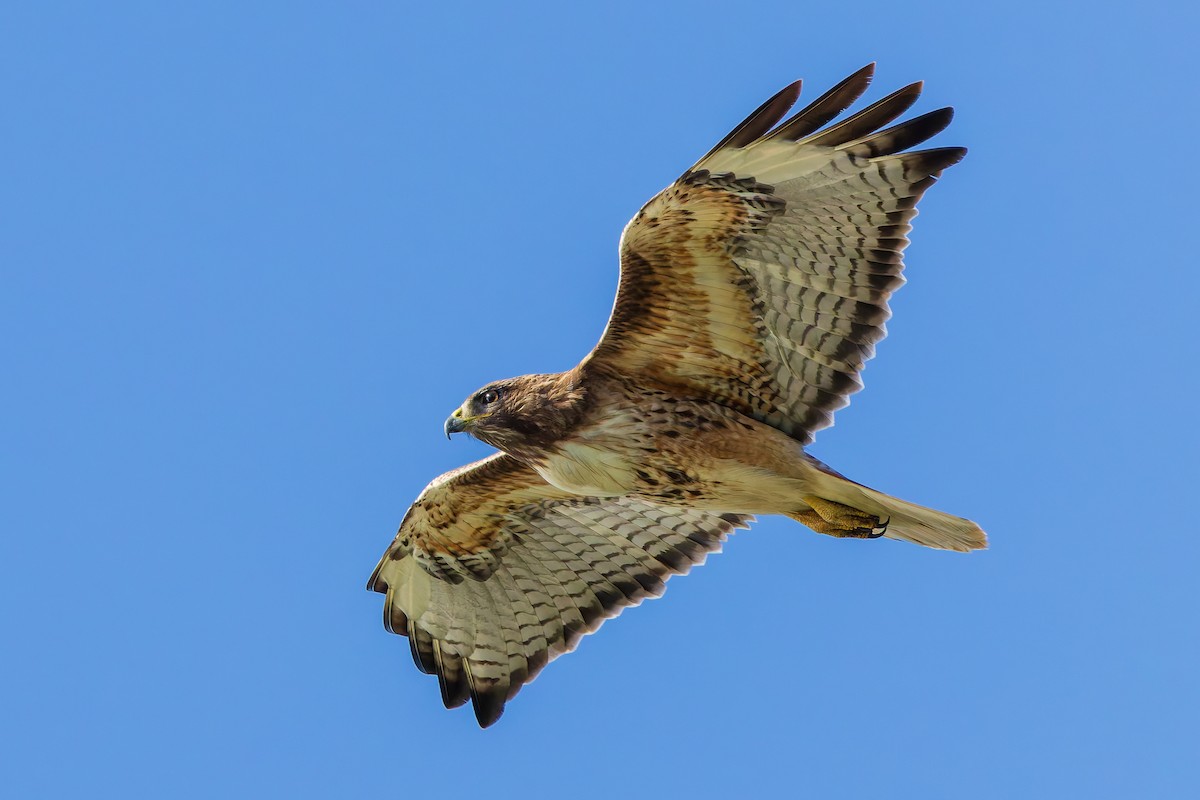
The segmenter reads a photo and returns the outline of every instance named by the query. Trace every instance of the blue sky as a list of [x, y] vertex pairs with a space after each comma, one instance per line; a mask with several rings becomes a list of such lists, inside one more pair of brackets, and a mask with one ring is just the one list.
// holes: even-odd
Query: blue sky
[[[1061, 3], [820, 5], [762, 1], [738, 10], [730, 3], [447, 5], [439, 11], [397, 3], [9, 4], [0, 13], [5, 149], [0, 164], [0, 366], [3, 370], [0, 597], [5, 635], [0, 721], [0, 783], [21, 797], [253, 797], [638, 795], [952, 798], [1183, 797], [1198, 787], [1196, 571], [1197, 381], [1195, 223], [1195, 6], [1146, 2], [1121, 10]], [[900, 496], [975, 518], [991, 533], [992, 550], [963, 557], [892, 542], [836, 542], [785, 520], [766, 519], [656, 601], [626, 613], [528, 686], [496, 727], [480, 732], [468, 710], [443, 711], [434, 680], [415, 671], [405, 642], [382, 631], [379, 598], [362, 587], [409, 502], [433, 475], [487, 453], [485, 445], [442, 437], [441, 422], [467, 393], [491, 378], [571, 367], [599, 337], [616, 287], [616, 240], [626, 219], [771, 93], [800, 76], [810, 98], [870, 60], [880, 62], [870, 100], [917, 78], [928, 82], [916, 113], [954, 104], [959, 116], [938, 141], [972, 151], [924, 200], [889, 336], [865, 374], [867, 387], [811, 450], [849, 476]]]

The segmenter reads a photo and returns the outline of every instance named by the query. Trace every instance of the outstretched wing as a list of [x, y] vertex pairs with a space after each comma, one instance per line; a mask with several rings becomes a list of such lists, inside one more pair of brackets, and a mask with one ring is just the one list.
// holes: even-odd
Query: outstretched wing
[[498, 454], [439, 477], [428, 486], [406, 514], [394, 543], [385, 553], [368, 582], [368, 588], [385, 594], [384, 623], [387, 630], [407, 636], [418, 668], [438, 675], [444, 704], [453, 708], [471, 699], [481, 727], [497, 721], [505, 704], [552, 659], [573, 649], [582, 636], [599, 628], [603, 621], [646, 598], [660, 596], [670, 575], [683, 574], [718, 549], [727, 534], [752, 520], [748, 516], [661, 508], [630, 498], [600, 498], [571, 495], [546, 484], [537, 473], [506, 455]]
[[824, 127], [864, 92], [874, 71], [869, 65], [775, 128], [799, 95], [799, 82], [787, 87], [750, 116], [676, 182], [651, 200], [628, 225], [621, 240], [621, 280], [615, 305], [604, 336], [580, 368], [636, 377], [671, 390], [723, 403], [807, 443], [862, 386], [859, 373], [884, 335], [890, 294], [902, 284], [902, 254], [918, 200], [944, 169], [962, 159], [964, 148], [943, 148], [901, 153], [946, 128], [953, 114], [947, 107], [880, 131], [905, 112], [919, 96], [921, 83], [910, 85], [835, 125]]

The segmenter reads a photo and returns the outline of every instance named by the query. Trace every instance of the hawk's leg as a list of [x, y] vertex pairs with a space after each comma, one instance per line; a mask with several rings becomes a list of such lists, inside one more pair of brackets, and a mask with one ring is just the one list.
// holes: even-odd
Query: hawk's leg
[[866, 513], [852, 507], [811, 495], [802, 498], [812, 509], [787, 515], [817, 532], [841, 538], [865, 538], [872, 539], [884, 536], [890, 520], [882, 520], [877, 516]]

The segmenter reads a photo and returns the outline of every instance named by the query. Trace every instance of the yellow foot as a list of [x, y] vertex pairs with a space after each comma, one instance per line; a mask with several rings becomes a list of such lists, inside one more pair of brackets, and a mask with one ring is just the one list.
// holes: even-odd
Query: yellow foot
[[812, 508], [788, 515], [819, 533], [826, 534], [841, 538], [879, 538], [885, 534], [890, 520], [881, 521], [879, 517], [842, 504], [815, 496], [806, 496], [802, 499]]

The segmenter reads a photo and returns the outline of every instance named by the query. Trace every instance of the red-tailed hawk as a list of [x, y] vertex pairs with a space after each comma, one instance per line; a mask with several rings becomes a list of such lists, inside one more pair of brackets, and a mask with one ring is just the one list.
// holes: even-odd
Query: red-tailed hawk
[[839, 123], [828, 125], [864, 92], [874, 72], [871, 64], [780, 124], [800, 93], [798, 81], [771, 98], [635, 216], [621, 236], [621, 281], [611, 317], [598, 345], [578, 366], [564, 373], [526, 376], [493, 382], [469, 397], [445, 423], [446, 433], [467, 432], [503, 452], [436, 478], [411, 506], [367, 586], [383, 594], [386, 629], [407, 636], [419, 669], [437, 675], [447, 708], [472, 700], [480, 726], [492, 725], [512, 697], [546, 665], [622, 609], [663, 593], [667, 579], [703, 562], [735, 528], [744, 528], [759, 514], [784, 514], [823, 534], [860, 538], [888, 537], [959, 552], [986, 546], [985, 534], [975, 523], [910, 503], [850, 481], [802, 450], [862, 385], [858, 375], [885, 333], [889, 297], [902, 283], [902, 255], [918, 199], [966, 150], [955, 147], [902, 152], [945, 129], [953, 115], [947, 107], [880, 131], [914, 104], [922, 84], [909, 85]]

